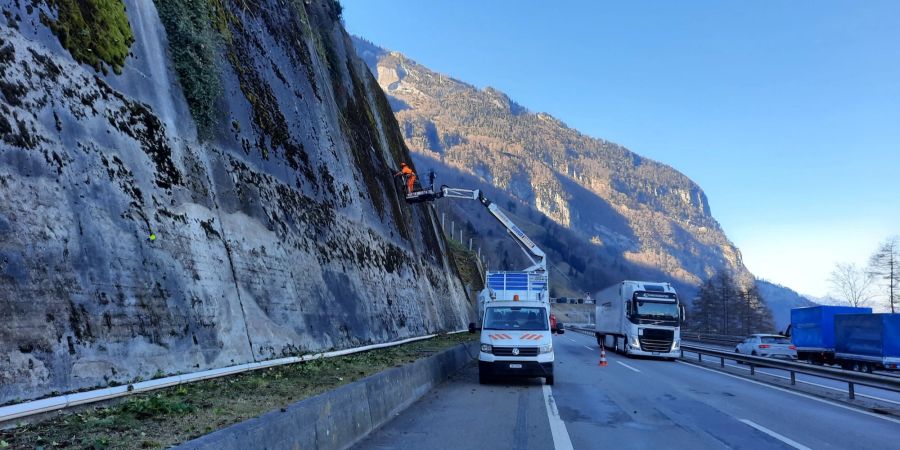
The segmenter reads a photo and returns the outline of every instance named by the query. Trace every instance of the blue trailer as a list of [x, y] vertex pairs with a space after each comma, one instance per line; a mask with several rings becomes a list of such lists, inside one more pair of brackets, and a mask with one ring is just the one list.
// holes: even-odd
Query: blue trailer
[[808, 361], [814, 364], [835, 364], [835, 316], [843, 314], [871, 314], [873, 309], [842, 306], [828, 306], [822, 305], [813, 307], [795, 308], [791, 310], [791, 322], [790, 333], [792, 341], [796, 347], [798, 359]]
[[835, 344], [835, 359], [843, 368], [870, 372], [874, 369], [896, 370], [900, 364], [900, 314], [848, 314], [834, 316]]

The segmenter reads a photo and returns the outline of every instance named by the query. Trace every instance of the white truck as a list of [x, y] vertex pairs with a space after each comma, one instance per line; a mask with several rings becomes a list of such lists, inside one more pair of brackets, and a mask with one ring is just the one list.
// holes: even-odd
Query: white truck
[[[554, 358], [550, 317], [550, 307], [547, 294], [547, 278], [546, 274], [523, 272], [488, 272], [486, 286], [479, 298], [479, 316], [481, 320], [479, 363], [479, 381], [483, 384], [497, 377], [544, 377], [547, 385], [554, 385], [553, 364]], [[476, 328], [474, 323], [469, 325], [472, 333]], [[559, 333], [565, 332], [560, 328]]]
[[440, 191], [428, 194], [435, 198], [453, 198], [477, 200], [502, 224], [533, 264], [529, 267], [519, 272], [487, 272], [485, 289], [478, 296], [478, 314], [479, 326], [474, 323], [469, 324], [470, 334], [480, 330], [479, 383], [486, 383], [496, 377], [543, 377], [548, 385], [554, 384], [553, 363], [555, 358], [553, 350], [552, 332], [564, 333], [562, 326], [553, 331], [551, 326], [548, 278], [545, 253], [493, 203], [478, 190], [450, 188], [443, 186]]
[[622, 351], [627, 355], [638, 355], [659, 357], [670, 359], [680, 356], [680, 326], [684, 319], [684, 307], [671, 284], [663, 282], [632, 281], [626, 280], [600, 291], [595, 297], [595, 335], [599, 345], [608, 345], [607, 337], [612, 338], [612, 350], [619, 351], [619, 338], [622, 338]]

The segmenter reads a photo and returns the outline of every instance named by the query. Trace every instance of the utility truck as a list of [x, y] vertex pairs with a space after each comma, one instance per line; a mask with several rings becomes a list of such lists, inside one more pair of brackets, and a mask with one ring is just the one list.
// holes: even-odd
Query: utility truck
[[599, 345], [607, 345], [607, 337], [611, 338], [613, 351], [619, 351], [621, 337], [621, 351], [628, 355], [638, 355], [660, 357], [670, 359], [680, 356], [680, 326], [684, 319], [684, 307], [671, 284], [663, 282], [631, 281], [627, 280], [611, 286], [599, 292], [595, 297], [595, 335]]
[[480, 330], [479, 381], [484, 384], [496, 377], [543, 377], [548, 385], [554, 384], [553, 366], [554, 358], [552, 332], [565, 333], [562, 328], [551, 330], [548, 277], [545, 253], [495, 204], [486, 198], [480, 190], [459, 189], [442, 186], [439, 192], [429, 188], [424, 194], [415, 194], [416, 201], [421, 201], [422, 197], [477, 200], [503, 226], [533, 264], [522, 271], [489, 271], [486, 275], [486, 285], [478, 297], [478, 322], [469, 323], [469, 330], [472, 334]]

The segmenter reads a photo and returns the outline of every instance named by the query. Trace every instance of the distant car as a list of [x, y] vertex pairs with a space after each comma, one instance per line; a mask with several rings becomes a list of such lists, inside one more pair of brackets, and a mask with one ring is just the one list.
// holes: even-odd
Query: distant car
[[771, 334], [755, 334], [748, 337], [734, 348], [736, 353], [755, 356], [787, 359], [796, 360], [797, 356], [796, 348], [788, 338], [784, 336]]

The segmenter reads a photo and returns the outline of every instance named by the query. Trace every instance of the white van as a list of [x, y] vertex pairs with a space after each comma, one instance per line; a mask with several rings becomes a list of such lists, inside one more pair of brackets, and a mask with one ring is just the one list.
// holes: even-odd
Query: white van
[[[543, 377], [548, 385], [554, 385], [553, 367], [554, 357], [550, 319], [550, 304], [543, 301], [518, 301], [517, 297], [511, 301], [489, 301], [484, 306], [480, 341], [479, 366], [479, 382], [483, 384], [497, 377]], [[470, 332], [475, 332], [477, 328], [474, 323], [470, 325]], [[557, 332], [561, 334], [565, 331], [561, 328]]]

